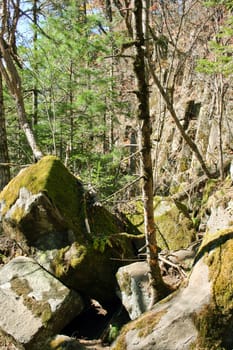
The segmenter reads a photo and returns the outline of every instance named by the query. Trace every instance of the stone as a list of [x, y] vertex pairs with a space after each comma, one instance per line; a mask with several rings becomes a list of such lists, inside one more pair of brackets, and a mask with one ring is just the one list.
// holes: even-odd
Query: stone
[[214, 233], [206, 233], [201, 246], [196, 256], [195, 263], [186, 285], [155, 305], [152, 310], [146, 312], [136, 319], [125, 326], [116, 341], [110, 349], [114, 350], [166, 350], [233, 349], [233, 338], [232, 331], [233, 323], [232, 319], [233, 307], [233, 282], [232, 278], [233, 264], [232, 258], [233, 246], [233, 229], [229, 228], [224, 230], [218, 230]]
[[0, 269], [0, 296], [1, 300], [0, 307], [0, 328], [2, 332], [13, 338], [16, 343], [22, 345], [27, 350], [46, 349], [46, 340], [51, 336], [58, 332], [83, 310], [84, 305], [81, 297], [75, 292], [70, 290], [58, 280], [39, 265], [31, 258], [19, 256], [15, 258]]
[[[167, 197], [156, 196], [154, 199], [154, 219], [156, 224], [157, 240], [158, 246], [162, 249], [175, 250], [185, 248], [191, 244], [192, 242], [196, 240], [196, 231], [188, 211], [188, 209], [183, 203], [179, 202]], [[127, 206], [131, 209], [126, 208], [125, 213], [129, 219], [136, 226], [144, 233], [143, 216], [143, 206], [141, 201], [136, 201]]]
[[[233, 227], [233, 187], [231, 186], [231, 182], [229, 178], [225, 178], [227, 179], [220, 185], [219, 189], [216, 183], [215, 186], [216, 190], [208, 196], [208, 183], [207, 186], [206, 204], [203, 207], [202, 211], [208, 212], [208, 216], [206, 220], [206, 231], [211, 234], [211, 233], [215, 233], [219, 230], [229, 229], [227, 228]], [[209, 185], [210, 188], [209, 191], [211, 191], [211, 182]]]
[[116, 275], [119, 287], [118, 294], [132, 321], [141, 315], [141, 314], [149, 309], [151, 301], [151, 292], [149, 280], [148, 276], [149, 268], [147, 262], [136, 262], [119, 268]]
[[75, 290], [102, 303], [110, 302], [116, 298], [115, 292], [116, 284], [115, 274], [118, 268], [125, 264], [124, 259], [135, 258], [137, 237], [134, 233], [136, 229], [129, 225], [121, 219], [111, 213], [101, 205], [97, 204], [93, 198], [93, 194], [88, 193], [79, 179], [72, 175], [57, 157], [51, 156], [45, 156], [37, 163], [26, 168], [10, 181], [0, 194], [0, 219], [4, 233], [8, 237], [16, 241], [22, 250], [22, 255], [32, 256], [41, 265], [70, 288]]

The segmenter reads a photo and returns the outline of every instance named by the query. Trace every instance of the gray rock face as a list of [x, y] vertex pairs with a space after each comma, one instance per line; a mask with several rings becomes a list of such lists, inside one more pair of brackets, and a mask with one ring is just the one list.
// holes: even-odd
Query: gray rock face
[[148, 264], [145, 262], [138, 262], [122, 267], [120, 267], [116, 275], [120, 290], [118, 294], [121, 299], [123, 304], [128, 312], [131, 319], [133, 320], [140, 316], [141, 314], [149, 309], [151, 297], [150, 293], [151, 291], [149, 284], [148, 272], [149, 272]]
[[32, 259], [25, 257], [17, 257], [11, 261], [0, 270], [0, 329], [4, 333], [13, 338], [16, 343], [23, 345], [25, 349], [36, 350], [41, 348], [46, 349], [46, 341], [51, 336], [58, 332], [71, 320], [83, 310], [83, 303], [81, 297], [76, 293], [70, 290], [45, 270]]
[[207, 266], [201, 259], [196, 265], [191, 275], [188, 286], [182, 289], [172, 297], [169, 297], [161, 303], [156, 304], [152, 310], [147, 312], [132, 323], [128, 325], [128, 331], [124, 331], [124, 341], [119, 337], [115, 344], [112, 346], [112, 350], [116, 349], [120, 342], [125, 344], [122, 349], [133, 350], [190, 350], [192, 345], [198, 337], [198, 331], [193, 320], [193, 315], [198, 312], [209, 303], [211, 296], [211, 284], [209, 279]]
[[218, 230], [227, 229], [233, 226], [233, 200], [231, 200], [227, 203], [227, 207], [220, 206], [211, 208], [211, 214], [207, 222], [207, 229], [209, 233], [214, 233]]

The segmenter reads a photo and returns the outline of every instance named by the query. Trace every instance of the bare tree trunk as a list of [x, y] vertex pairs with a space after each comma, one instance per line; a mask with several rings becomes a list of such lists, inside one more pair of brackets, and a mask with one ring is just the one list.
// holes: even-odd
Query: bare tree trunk
[[[0, 191], [2, 190], [5, 185], [9, 182], [10, 178], [10, 169], [8, 163], [9, 163], [9, 159], [7, 143], [7, 138], [5, 120], [4, 108], [3, 91], [2, 77], [0, 73], [0, 164]], [[3, 163], [4, 165], [1, 164]]]
[[[35, 63], [33, 64], [33, 68], [37, 75], [38, 71], [37, 54], [37, 47], [38, 31], [37, 27], [38, 23], [38, 10], [37, 3], [38, 5], [38, 0], [33, 0], [33, 5], [32, 10], [34, 30], [33, 35], [33, 39], [34, 57]], [[36, 79], [34, 79], [33, 86], [33, 107], [32, 126], [35, 132], [36, 132], [34, 127], [37, 125], [38, 121], [38, 98], [39, 96], [37, 83]]]
[[168, 288], [163, 281], [158, 261], [158, 248], [156, 238], [156, 229], [154, 219], [153, 196], [153, 177], [151, 153], [151, 135], [152, 131], [149, 104], [149, 96], [148, 79], [145, 62], [145, 43], [144, 32], [146, 24], [143, 25], [143, 5], [142, 0], [134, 0], [134, 14], [133, 34], [135, 43], [136, 53], [134, 63], [134, 69], [137, 85], [137, 91], [136, 93], [138, 106], [137, 107], [137, 116], [141, 130], [141, 149], [142, 163], [143, 189], [144, 215], [144, 222], [147, 252], [147, 259], [150, 270], [150, 279], [151, 285], [156, 294], [152, 296], [151, 304], [165, 296], [168, 292]]
[[[22, 92], [21, 80], [16, 67], [16, 63], [20, 65], [17, 54], [16, 49], [16, 40], [15, 35], [17, 28], [18, 21], [20, 13], [20, 0], [17, 0], [9, 5], [8, 0], [3, 0], [1, 6], [0, 31], [0, 71], [10, 93], [13, 97], [15, 99], [18, 117], [20, 125], [26, 136], [28, 143], [32, 150], [35, 160], [39, 160], [43, 155], [37, 144], [31, 127], [27, 120], [23, 97]], [[11, 11], [8, 9], [11, 8]]]
[[1, 53], [0, 66], [0, 71], [12, 96], [14, 97], [16, 104], [17, 112], [20, 124], [20, 125], [26, 136], [28, 143], [32, 150], [35, 160], [39, 160], [43, 155], [36, 142], [35, 137], [31, 128], [27, 120], [25, 108], [22, 93], [21, 80], [10, 53], [10, 48], [8, 48], [7, 44], [1, 36], [0, 41], [0, 49]]

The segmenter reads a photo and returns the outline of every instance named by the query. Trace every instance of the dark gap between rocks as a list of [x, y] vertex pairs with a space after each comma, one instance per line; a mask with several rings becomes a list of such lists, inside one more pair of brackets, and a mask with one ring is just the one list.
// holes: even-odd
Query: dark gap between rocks
[[74, 319], [63, 329], [62, 334], [77, 338], [77, 339], [94, 340], [98, 340], [104, 343], [111, 343], [114, 339], [123, 325], [130, 321], [129, 315], [122, 304], [120, 300], [116, 301], [112, 304], [106, 305], [103, 307], [95, 300], [91, 300], [89, 306], [79, 315]]

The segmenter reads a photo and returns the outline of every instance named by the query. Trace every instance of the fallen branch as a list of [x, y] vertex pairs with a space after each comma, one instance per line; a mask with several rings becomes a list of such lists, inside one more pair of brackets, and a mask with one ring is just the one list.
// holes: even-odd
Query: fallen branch
[[181, 267], [179, 264], [172, 263], [171, 261], [163, 257], [159, 254], [159, 260], [167, 264], [168, 265], [173, 267], [178, 270], [178, 272], [186, 278], [187, 278], [187, 274], [185, 272]]
[[0, 163], [0, 166], [9, 167], [15, 167], [13, 166], [18, 167], [27, 167], [31, 165], [31, 164], [20, 165], [16, 163]]

